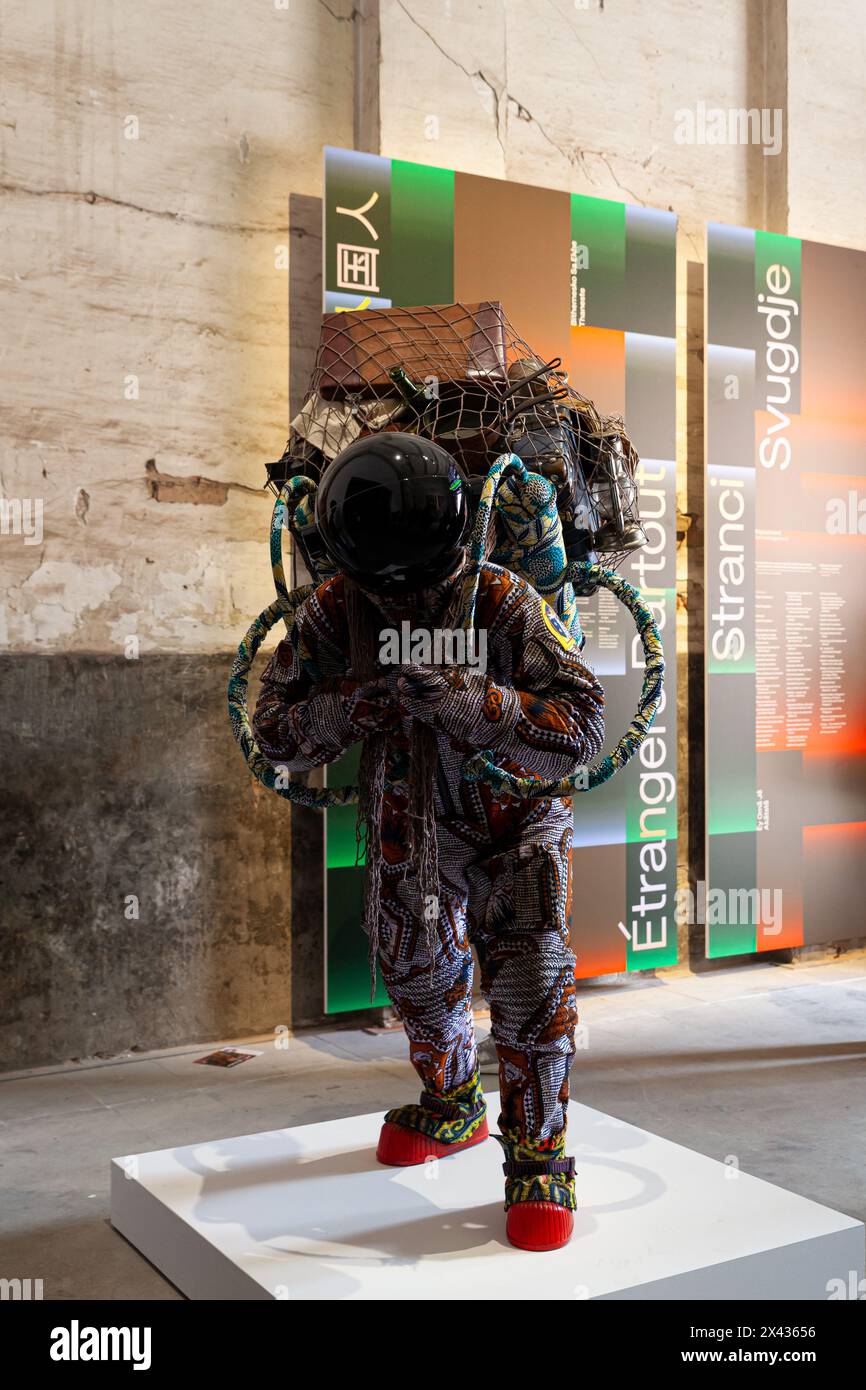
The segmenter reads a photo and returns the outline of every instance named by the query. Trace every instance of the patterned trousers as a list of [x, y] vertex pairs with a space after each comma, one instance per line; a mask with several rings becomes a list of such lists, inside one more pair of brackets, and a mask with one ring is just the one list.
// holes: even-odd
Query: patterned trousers
[[491, 1009], [491, 1028], [499, 1059], [501, 1105], [500, 1126], [525, 1138], [548, 1139], [563, 1132], [577, 1016], [574, 980], [575, 959], [568, 942], [571, 892], [572, 809], [569, 801], [538, 802], [529, 813], [521, 807], [519, 829], [513, 835], [497, 833], [495, 845], [474, 826], [453, 821], [438, 826], [440, 899], [421, 905], [414, 877], [403, 877], [404, 865], [384, 865], [378, 953], [383, 982], [409, 1038], [411, 1060], [427, 1090], [438, 1094], [461, 1085], [473, 1075], [477, 1062], [472, 1015], [473, 945], [479, 961], [481, 990]]

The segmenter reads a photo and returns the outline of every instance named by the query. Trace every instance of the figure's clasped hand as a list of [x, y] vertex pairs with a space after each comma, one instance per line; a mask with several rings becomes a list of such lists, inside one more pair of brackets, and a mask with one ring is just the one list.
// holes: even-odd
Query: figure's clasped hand
[[364, 733], [389, 732], [398, 728], [401, 721], [401, 711], [398, 703], [385, 678], [382, 677], [358, 684], [348, 701], [347, 711], [353, 725]]
[[385, 678], [389, 690], [407, 715], [430, 723], [434, 722], [450, 689], [450, 683], [441, 669], [417, 664], [408, 664], [393, 668]]

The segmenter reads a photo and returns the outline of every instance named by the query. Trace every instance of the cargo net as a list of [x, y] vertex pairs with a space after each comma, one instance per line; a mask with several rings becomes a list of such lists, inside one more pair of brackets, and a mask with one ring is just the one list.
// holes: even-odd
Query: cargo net
[[316, 480], [343, 449], [362, 436], [388, 431], [415, 433], [433, 439], [460, 461], [476, 494], [491, 464], [503, 453], [515, 452], [530, 470], [547, 476], [555, 486], [568, 558], [598, 560], [613, 568], [647, 539], [640, 525], [635, 472], [639, 460], [618, 416], [606, 416], [570, 385], [560, 357], [544, 362], [514, 330], [498, 302], [343, 311], [324, 315], [316, 362], [306, 400], [292, 424], [283, 459], [268, 466], [268, 482], [276, 492], [289, 477], [305, 474]]

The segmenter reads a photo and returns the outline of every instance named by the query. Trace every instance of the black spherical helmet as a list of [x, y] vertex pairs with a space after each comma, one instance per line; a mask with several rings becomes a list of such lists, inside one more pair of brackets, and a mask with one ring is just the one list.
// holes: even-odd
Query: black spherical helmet
[[334, 563], [363, 587], [379, 593], [409, 593], [436, 583], [448, 576], [458, 563], [469, 526], [469, 496], [465, 476], [450, 454], [434, 441], [406, 433], [385, 432], [356, 440], [340, 453], [325, 470], [317, 493], [316, 520], [321, 540]]

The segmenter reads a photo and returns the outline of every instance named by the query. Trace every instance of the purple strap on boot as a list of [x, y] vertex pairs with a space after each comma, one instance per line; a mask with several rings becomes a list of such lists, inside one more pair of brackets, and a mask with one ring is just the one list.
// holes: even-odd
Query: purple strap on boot
[[575, 1159], [570, 1157], [556, 1159], [515, 1161], [506, 1160], [503, 1165], [503, 1171], [506, 1177], [513, 1178], [552, 1175], [560, 1175], [570, 1179], [575, 1175]]

